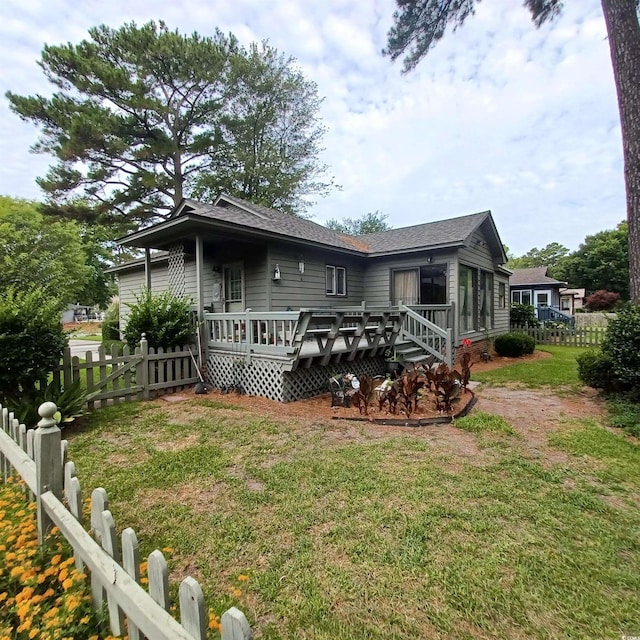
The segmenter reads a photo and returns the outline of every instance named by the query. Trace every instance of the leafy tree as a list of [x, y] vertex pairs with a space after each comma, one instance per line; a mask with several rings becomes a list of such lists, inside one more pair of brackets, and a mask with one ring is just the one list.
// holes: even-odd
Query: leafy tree
[[[311, 180], [324, 167], [315, 161], [322, 130], [315, 121], [318, 103], [314, 87], [291, 69], [291, 63], [266, 46], [246, 51], [238, 46], [235, 36], [216, 31], [212, 37], [186, 36], [168, 29], [164, 23], [151, 22], [139, 27], [134, 22], [115, 30], [104, 25], [89, 29], [90, 38], [76, 45], [44, 46], [40, 64], [47, 78], [58, 88], [52, 97], [6, 94], [12, 110], [23, 119], [35, 123], [42, 132], [33, 151], [55, 155], [57, 162], [39, 182], [48, 197], [48, 210], [87, 220], [123, 221], [132, 226], [166, 216], [171, 208], [193, 192], [197, 177], [205, 173], [216, 174], [222, 153], [226, 162], [220, 167], [224, 186], [234, 195], [258, 194], [254, 185], [267, 182], [293, 210], [300, 205], [299, 194], [322, 192], [322, 185]], [[263, 134], [272, 146], [281, 135], [281, 161], [278, 165], [272, 152], [251, 166], [251, 147]], [[268, 126], [253, 139], [247, 132], [252, 118], [260, 118], [265, 105], [269, 107]], [[298, 131], [301, 104], [306, 110], [307, 128]], [[239, 187], [245, 166], [251, 184], [245, 192]], [[249, 70], [253, 74], [236, 88], [234, 83]]]
[[[640, 152], [640, 25], [637, 12], [640, 0], [601, 0], [608, 36], [620, 112], [627, 198], [627, 217], [629, 228], [630, 286], [631, 298], [635, 301], [640, 301], [640, 164], [638, 160]], [[463, 24], [467, 17], [474, 12], [475, 0], [397, 0], [398, 9], [394, 13], [394, 23], [388, 33], [387, 47], [384, 53], [394, 60], [405, 53], [403, 71], [407, 72], [414, 68], [419, 62], [445, 34], [448, 26], [455, 28]], [[562, 11], [563, 0], [524, 0], [524, 4], [531, 13], [534, 24], [538, 27], [548, 20], [552, 20]]]
[[541, 249], [533, 248], [521, 257], [510, 257], [506, 267], [511, 268], [517, 268], [548, 267], [551, 273], [555, 276], [555, 270], [562, 258], [569, 254], [569, 249], [554, 241]]
[[260, 45], [252, 44], [247, 51], [231, 57], [227, 83], [231, 98], [220, 120], [221, 142], [214, 150], [212, 171], [199, 173], [195, 180], [194, 197], [211, 201], [221, 192], [239, 196], [253, 202], [292, 213], [303, 213], [310, 203], [305, 197], [310, 194], [325, 195], [333, 183], [320, 180], [328, 167], [317, 160], [325, 127], [320, 124], [317, 114], [322, 101], [318, 96], [316, 84], [306, 79], [300, 70], [294, 66], [294, 59], [285, 56], [264, 42]]
[[27, 290], [20, 291], [10, 288], [0, 294], [0, 401], [5, 404], [9, 401], [14, 404], [19, 398], [35, 398], [37, 384], [44, 388], [48, 374], [60, 361], [67, 339], [60, 320], [60, 309], [58, 301], [41, 288], [32, 287]]
[[617, 293], [604, 290], [598, 290], [588, 296], [585, 302], [585, 307], [590, 311], [604, 311], [613, 309], [620, 299], [620, 295]]
[[67, 302], [76, 302], [92, 274], [86, 264], [86, 256], [81, 235], [81, 228], [75, 221], [47, 219], [39, 212], [37, 203], [4, 196], [0, 196], [0, 274], [0, 292], [3, 296], [11, 288], [17, 293], [39, 288], [54, 302], [60, 311]]
[[378, 209], [374, 212], [369, 212], [358, 218], [354, 218], [346, 217], [341, 220], [331, 219], [326, 222], [325, 226], [341, 233], [352, 235], [362, 235], [390, 230], [391, 226], [386, 221], [388, 215], [381, 213]]
[[114, 274], [105, 273], [107, 269], [114, 264], [117, 248], [114, 241], [114, 230], [99, 224], [81, 224], [81, 240], [85, 258], [85, 263], [89, 271], [88, 280], [76, 299], [84, 304], [105, 309], [108, 305], [110, 300], [118, 292]]
[[628, 224], [623, 221], [613, 230], [606, 230], [586, 237], [584, 241], [577, 250], [561, 260], [558, 265], [554, 276], [569, 283], [574, 287], [584, 287], [589, 293], [602, 289], [618, 293], [622, 299], [629, 299]]

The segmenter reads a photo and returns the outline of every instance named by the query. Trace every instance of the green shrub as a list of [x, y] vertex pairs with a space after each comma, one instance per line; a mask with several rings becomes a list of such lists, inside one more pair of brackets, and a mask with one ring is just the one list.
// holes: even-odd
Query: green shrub
[[142, 334], [145, 334], [151, 348], [180, 346], [189, 343], [193, 332], [190, 314], [191, 301], [175, 296], [171, 291], [165, 291], [157, 294], [145, 289], [136, 299], [136, 303], [130, 306], [130, 312], [124, 332], [124, 338], [132, 350], [139, 344]]
[[108, 341], [116, 341], [120, 340], [119, 320], [120, 310], [119, 297], [114, 295], [105, 313], [105, 315], [101, 329], [103, 342]]
[[0, 299], [0, 399], [5, 405], [10, 400], [16, 401], [22, 397], [26, 399], [35, 398], [36, 385], [46, 385], [48, 374], [55, 367], [59, 365], [68, 338], [62, 326], [60, 314], [61, 310], [59, 301], [53, 300], [40, 289], [35, 289], [28, 292], [16, 292], [8, 289]]
[[538, 325], [534, 307], [530, 305], [518, 304], [512, 304], [510, 311], [510, 322], [512, 326], [528, 327], [532, 327]]
[[514, 331], [497, 337], [494, 342], [494, 347], [496, 352], [499, 356], [510, 357], [519, 357], [523, 355], [533, 353], [535, 346], [535, 342], [534, 338], [523, 333]]
[[82, 385], [80, 379], [76, 379], [71, 385], [63, 389], [58, 382], [52, 382], [45, 386], [43, 390], [37, 389], [33, 398], [22, 397], [17, 401], [9, 401], [9, 408], [14, 411], [16, 418], [28, 428], [35, 428], [40, 418], [38, 411], [39, 406], [45, 402], [54, 402], [58, 410], [55, 418], [61, 428], [83, 415], [87, 398], [87, 391]]
[[609, 321], [606, 335], [602, 345], [602, 352], [611, 358], [613, 373], [623, 386], [628, 389], [640, 389], [640, 305], [633, 305], [619, 311], [616, 317]]
[[600, 350], [589, 350], [577, 356], [578, 369], [578, 373], [580, 380], [590, 387], [606, 390], [613, 390], [617, 386], [613, 369], [613, 362], [611, 358]]

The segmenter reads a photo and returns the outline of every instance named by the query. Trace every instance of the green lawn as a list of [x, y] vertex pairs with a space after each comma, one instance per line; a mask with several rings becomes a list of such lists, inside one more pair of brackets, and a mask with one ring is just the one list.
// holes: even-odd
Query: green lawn
[[[460, 422], [460, 428], [380, 429], [359, 423], [276, 420], [208, 398], [172, 405], [165, 403], [131, 403], [101, 410], [94, 415], [89, 429], [70, 438], [70, 458], [74, 460], [86, 496], [94, 486], [106, 487], [118, 526], [134, 526], [145, 554], [157, 546], [174, 548], [169, 565], [176, 575], [192, 574], [202, 583], [208, 603], [219, 613], [233, 603], [246, 613], [258, 638], [368, 639], [443, 638], [616, 638], [640, 634], [640, 506], [640, 449], [624, 436], [611, 433], [593, 421], [567, 422], [551, 439], [544, 456], [501, 419], [479, 412]], [[554, 371], [570, 369], [560, 351]]]
[[584, 384], [578, 379], [576, 356], [589, 349], [583, 348], [545, 345], [536, 347], [537, 351], [550, 353], [552, 357], [534, 360], [516, 361], [512, 364], [494, 370], [478, 373], [472, 370], [472, 380], [488, 384], [518, 383], [527, 387], [534, 388], [546, 386], [561, 387], [567, 387], [568, 391], [575, 390]]

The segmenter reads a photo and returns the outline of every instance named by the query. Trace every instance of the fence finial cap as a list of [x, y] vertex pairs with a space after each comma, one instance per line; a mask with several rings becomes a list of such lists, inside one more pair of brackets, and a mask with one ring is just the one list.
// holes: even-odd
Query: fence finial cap
[[57, 425], [57, 421], [55, 420], [54, 416], [58, 409], [55, 403], [51, 402], [45, 402], [38, 407], [38, 414], [43, 418], [39, 421], [37, 426], [43, 428], [55, 426]]

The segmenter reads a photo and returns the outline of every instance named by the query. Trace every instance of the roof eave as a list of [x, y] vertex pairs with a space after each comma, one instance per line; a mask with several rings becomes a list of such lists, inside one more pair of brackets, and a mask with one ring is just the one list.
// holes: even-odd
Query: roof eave
[[201, 225], [207, 228], [212, 228], [244, 234], [253, 238], [272, 239], [303, 246], [329, 249], [333, 251], [363, 257], [370, 253], [353, 248], [339, 247], [335, 245], [315, 240], [309, 240], [281, 233], [253, 228], [249, 229], [244, 225], [239, 225], [232, 222], [213, 219], [194, 213], [185, 213], [179, 217], [162, 222], [119, 239], [115, 242], [123, 246], [132, 246], [140, 248], [154, 247], [151, 243], [143, 241], [161, 233], [191, 224]]

